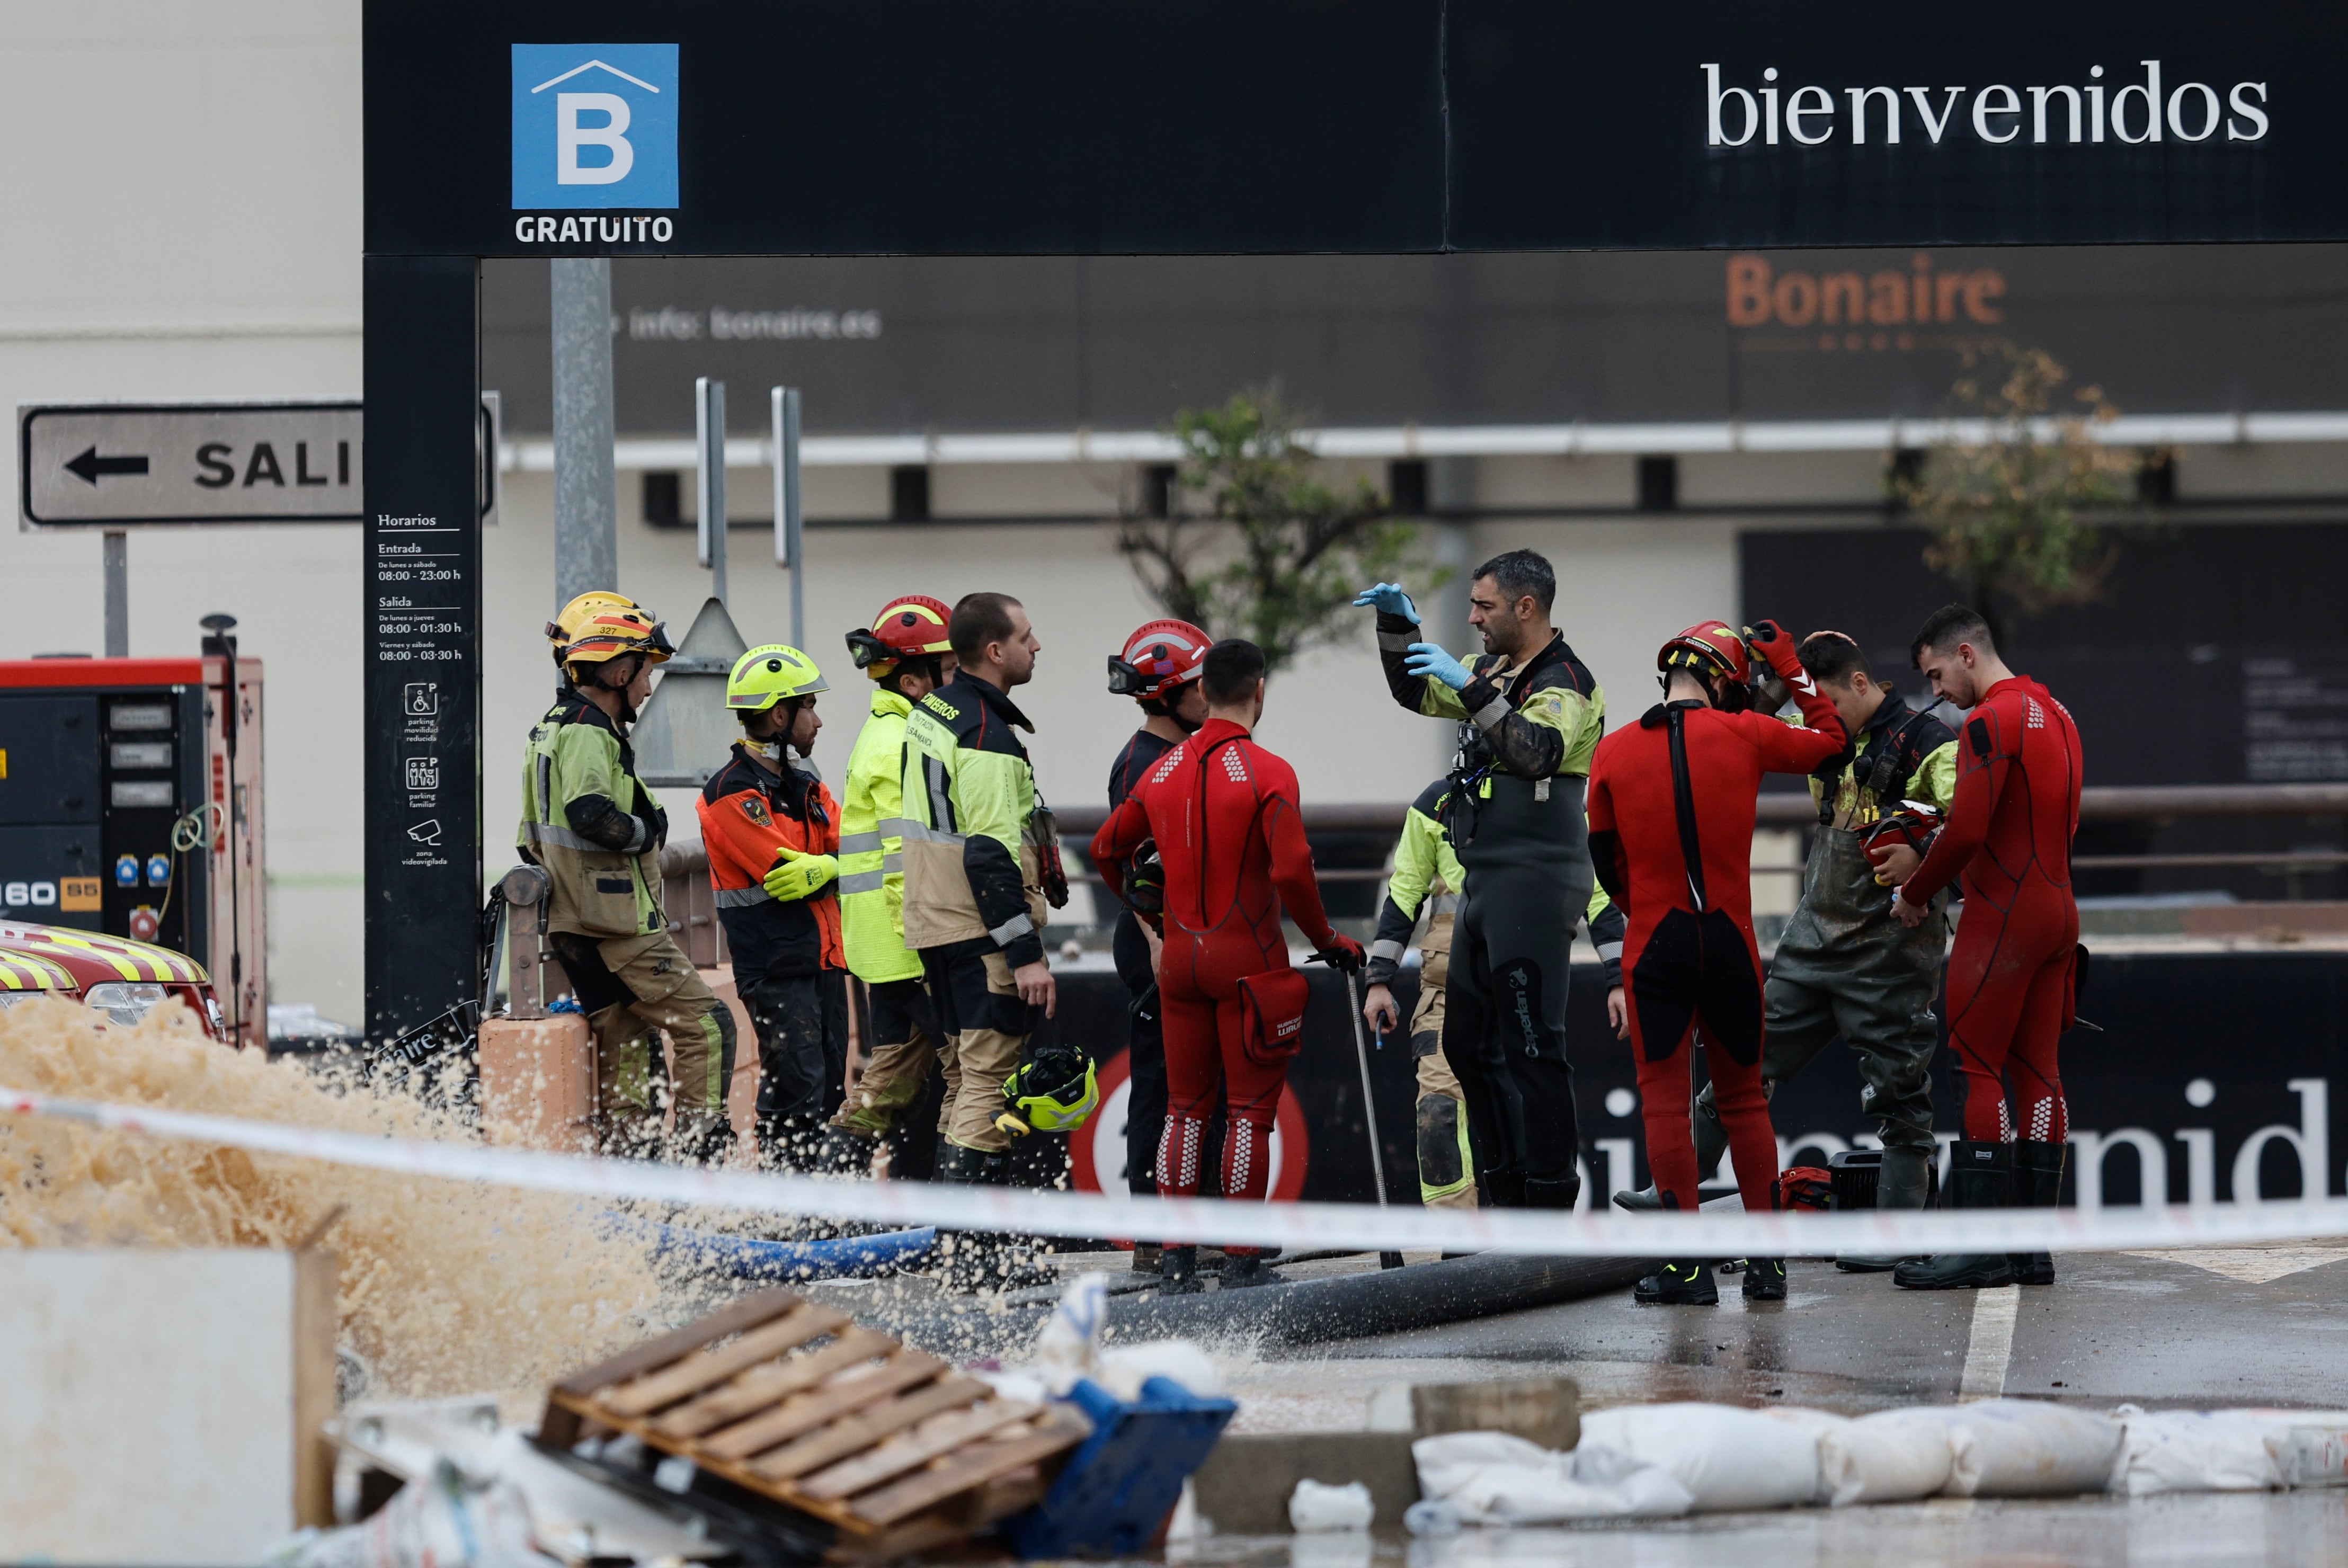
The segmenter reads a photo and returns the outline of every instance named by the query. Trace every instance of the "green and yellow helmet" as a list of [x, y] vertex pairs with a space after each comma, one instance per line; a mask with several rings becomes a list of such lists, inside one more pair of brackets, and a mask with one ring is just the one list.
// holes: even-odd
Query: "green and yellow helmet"
[[1042, 1048], [1010, 1075], [1002, 1089], [1010, 1108], [996, 1118], [997, 1128], [1017, 1138], [1034, 1131], [1053, 1132], [1070, 1130], [1081, 1125], [1100, 1103], [1096, 1066], [1087, 1054], [1076, 1047], [1062, 1044]]
[[828, 685], [818, 666], [807, 654], [785, 645], [769, 645], [749, 650], [735, 663], [727, 681], [727, 707], [744, 717], [767, 711], [779, 702], [828, 690]]

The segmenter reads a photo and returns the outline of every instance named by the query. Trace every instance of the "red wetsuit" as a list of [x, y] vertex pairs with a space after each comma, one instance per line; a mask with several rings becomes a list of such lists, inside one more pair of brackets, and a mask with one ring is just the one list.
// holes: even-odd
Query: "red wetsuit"
[[1746, 1209], [1771, 1209], [1778, 1153], [1760, 1075], [1765, 1015], [1762, 973], [1750, 915], [1750, 855], [1759, 784], [1764, 773], [1807, 774], [1846, 747], [1845, 734], [1832, 707], [1794, 659], [1792, 640], [1782, 634], [1764, 649], [1792, 687], [1809, 727], [1795, 727], [1762, 713], [1726, 713], [1687, 699], [1660, 706], [1599, 743], [1591, 774], [1589, 810], [1592, 857], [1600, 880], [1629, 920], [1622, 963], [1653, 1183], [1667, 1203], [1691, 1212], [1697, 1207], [1698, 1177], [1690, 1125], [1692, 1036], [1701, 1025], [1709, 1074]]
[[1169, 1103], [1156, 1167], [1161, 1194], [1192, 1196], [1198, 1191], [1200, 1151], [1220, 1080], [1229, 1110], [1221, 1191], [1230, 1199], [1260, 1199], [1265, 1193], [1270, 1131], [1299, 1032], [1282, 1041], [1256, 1042], [1242, 1006], [1241, 980], [1258, 975], [1293, 975], [1281, 922], [1282, 909], [1321, 948], [1341, 944], [1323, 913], [1302, 819], [1296, 777], [1288, 763], [1254, 743], [1239, 725], [1217, 717], [1165, 756], [1104, 824], [1092, 843], [1093, 863], [1114, 881], [1145, 839], [1154, 838], [1164, 869], [1164, 941], [1159, 967]]
[[[1991, 686], [1962, 727], [1958, 740], [1959, 775], [1946, 826], [1901, 892], [1910, 903], [1923, 904], [1953, 880], [1960, 881], [1963, 905], [1945, 972], [1949, 1039], [1965, 1081], [1964, 1137], [1975, 1141], [2067, 1141], [2067, 1113], [2057, 1066], [2058, 1037], [2074, 1020], [2074, 970], [2079, 924], [2068, 860], [2079, 817], [2084, 757], [2075, 722], [2043, 685], [2016, 676]], [[2010, 1115], [2003, 1071], [2013, 1065], [2019, 1126]]]

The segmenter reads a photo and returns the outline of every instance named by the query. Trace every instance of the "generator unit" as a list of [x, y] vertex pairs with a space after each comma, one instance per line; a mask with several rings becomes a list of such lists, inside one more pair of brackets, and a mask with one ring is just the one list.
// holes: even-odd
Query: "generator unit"
[[266, 1048], [265, 859], [263, 851], [263, 665], [237, 656], [229, 617], [216, 616], [198, 657], [173, 659], [65, 656], [0, 662], [0, 917], [127, 936], [187, 954], [209, 970], [232, 1040]]

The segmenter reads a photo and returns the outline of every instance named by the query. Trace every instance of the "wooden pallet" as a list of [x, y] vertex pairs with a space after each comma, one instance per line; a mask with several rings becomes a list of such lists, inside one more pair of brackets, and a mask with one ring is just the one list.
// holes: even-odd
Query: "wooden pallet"
[[1089, 1434], [1086, 1418], [1068, 1407], [1011, 1400], [944, 1362], [784, 1289], [770, 1289], [565, 1379], [551, 1388], [539, 1440], [565, 1449], [590, 1436], [623, 1433], [835, 1529], [834, 1561], [881, 1561], [955, 1540], [1040, 1499], [1057, 1461]]

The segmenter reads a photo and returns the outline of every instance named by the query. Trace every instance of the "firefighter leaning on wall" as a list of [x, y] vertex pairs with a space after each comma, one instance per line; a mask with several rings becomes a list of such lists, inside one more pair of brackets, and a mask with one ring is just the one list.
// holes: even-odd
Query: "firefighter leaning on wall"
[[[1382, 1035], [1399, 1020], [1399, 1008], [1390, 986], [1422, 916], [1420, 989], [1409, 1026], [1418, 1090], [1416, 1104], [1417, 1155], [1423, 1203], [1433, 1206], [1477, 1207], [1476, 1176], [1464, 1113], [1464, 1093], [1442, 1050], [1441, 1038], [1454, 921], [1464, 873], [1443, 827], [1444, 797], [1452, 786], [1447, 778], [1429, 784], [1406, 812], [1368, 963], [1365, 1018]], [[1586, 913], [1586, 926], [1604, 965], [1611, 1007], [1619, 1005], [1621, 953], [1625, 920], [1601, 890], [1593, 887]]]
[[[519, 852], [550, 874], [548, 938], [587, 1017], [597, 1049], [597, 1135], [606, 1151], [716, 1162], [731, 1144], [725, 1101], [736, 1048], [734, 1017], [679, 947], [661, 911], [659, 855], [667, 833], [666, 816], [634, 771], [628, 731], [650, 690], [650, 669], [674, 652], [654, 615], [620, 594], [599, 591], [576, 597], [546, 629], [561, 677], [554, 704], [530, 731], [525, 761]], [[663, 1073], [663, 1057], [649, 1032], [665, 1031], [672, 1058]], [[665, 1141], [661, 1134], [664, 1099], [675, 1114]], [[654, 1088], [665, 1077], [665, 1097]]]

